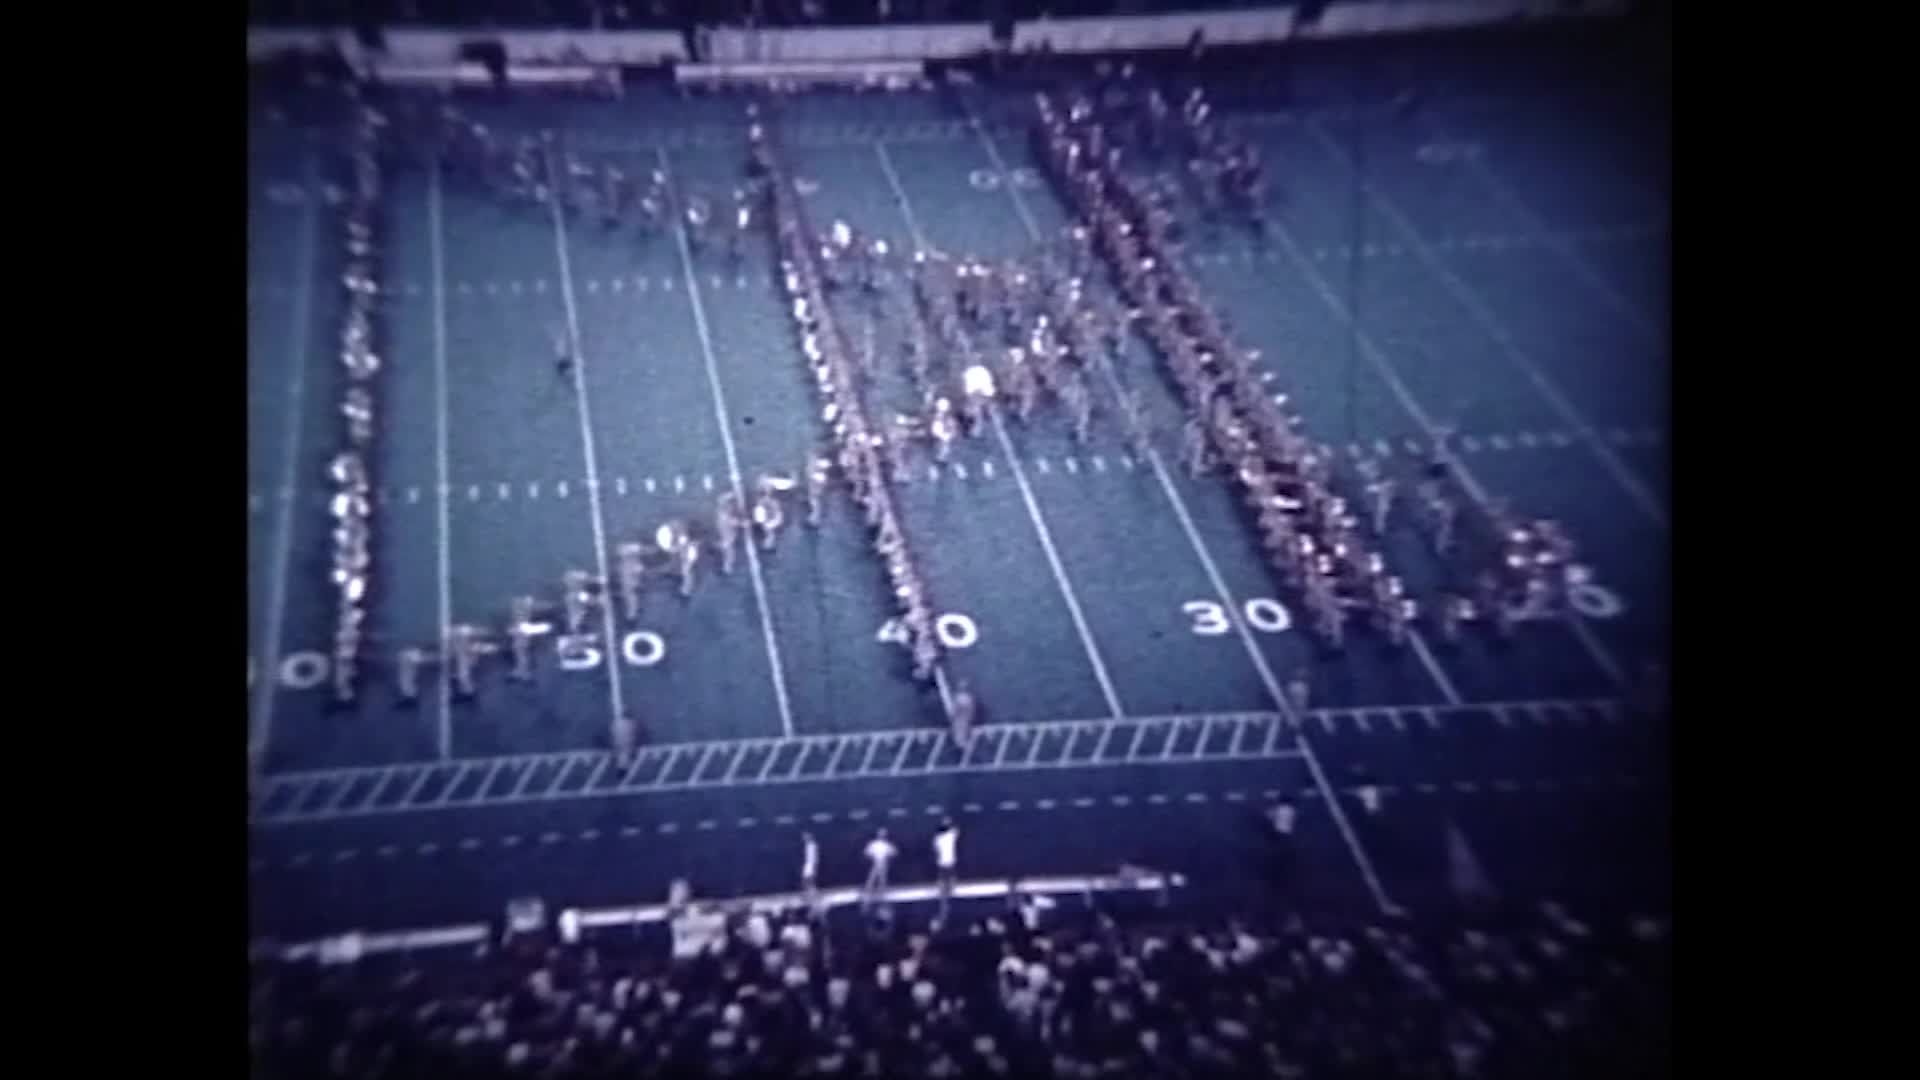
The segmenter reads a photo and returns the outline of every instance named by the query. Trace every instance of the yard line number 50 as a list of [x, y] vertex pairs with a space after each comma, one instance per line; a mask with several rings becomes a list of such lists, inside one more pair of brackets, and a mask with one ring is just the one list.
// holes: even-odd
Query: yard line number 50
[[[330, 659], [325, 653], [315, 650], [291, 652], [280, 659], [275, 672], [277, 686], [289, 690], [310, 690], [324, 685], [330, 676]], [[606, 660], [602, 639], [596, 635], [562, 635], [555, 640], [555, 653], [559, 668], [568, 672], [588, 671], [599, 667]], [[620, 641], [620, 655], [627, 665], [639, 668], [650, 668], [663, 661], [667, 653], [666, 641], [660, 634], [645, 630], [626, 633]], [[251, 690], [259, 675], [257, 659], [248, 656], [248, 685]]]

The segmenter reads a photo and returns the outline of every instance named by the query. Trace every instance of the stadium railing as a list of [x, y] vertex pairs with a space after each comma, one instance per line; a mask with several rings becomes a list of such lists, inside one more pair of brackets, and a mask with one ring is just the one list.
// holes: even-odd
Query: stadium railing
[[[553, 923], [571, 933], [690, 921], [675, 932], [709, 934], [714, 916], [730, 912], [773, 913], [805, 906], [806, 894], [792, 892], [729, 898], [693, 898], [687, 904], [657, 903], [595, 909], [567, 909], [558, 913]], [[496, 928], [486, 923], [468, 923], [443, 927], [385, 932], [349, 931], [306, 942], [255, 947], [285, 961], [316, 960], [324, 964], [351, 963], [368, 956], [450, 948], [471, 947], [494, 938]], [[1186, 885], [1183, 875], [1128, 868], [1117, 874], [1033, 877], [1012, 881], [1003, 879], [956, 882], [948, 895], [954, 901], [1004, 899], [1017, 894], [1053, 906], [1051, 897], [1119, 893], [1166, 893]], [[941, 895], [935, 884], [905, 884], [890, 887], [874, 899], [892, 906], [936, 903]], [[858, 905], [868, 898], [859, 887], [843, 886], [821, 889], [813, 901], [823, 910]]]

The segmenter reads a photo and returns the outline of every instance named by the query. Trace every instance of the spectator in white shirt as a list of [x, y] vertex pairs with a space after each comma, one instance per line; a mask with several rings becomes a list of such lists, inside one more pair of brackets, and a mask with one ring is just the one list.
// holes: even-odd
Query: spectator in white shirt
[[801, 872], [801, 888], [810, 909], [817, 907], [817, 887], [818, 847], [815, 839], [810, 832], [802, 832], [803, 852]]
[[943, 820], [940, 830], [934, 835], [933, 844], [939, 880], [943, 894], [950, 891], [955, 881], [959, 830], [950, 818]]
[[890, 862], [897, 853], [897, 848], [888, 840], [886, 830], [881, 827], [863, 850], [870, 864], [870, 870], [864, 886], [864, 899], [867, 904], [887, 888], [887, 873]]

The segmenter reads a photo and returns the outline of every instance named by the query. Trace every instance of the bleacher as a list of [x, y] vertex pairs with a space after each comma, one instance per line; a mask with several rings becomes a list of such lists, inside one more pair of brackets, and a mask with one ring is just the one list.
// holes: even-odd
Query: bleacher
[[801, 907], [682, 905], [673, 940], [562, 917], [557, 932], [523, 916], [515, 933], [466, 937], [460, 950], [263, 954], [252, 965], [251, 1051], [255, 1075], [641, 1077], [1232, 1077], [1642, 1077], [1668, 1074], [1668, 924], [1646, 916], [1577, 917], [1550, 903], [1509, 911], [1363, 922], [1336, 916], [1198, 922], [1164, 908], [1118, 913], [1089, 891], [1042, 905], [1032, 890], [1014, 890], [1001, 901], [930, 922], [926, 897], [899, 895], [854, 926], [818, 922]]

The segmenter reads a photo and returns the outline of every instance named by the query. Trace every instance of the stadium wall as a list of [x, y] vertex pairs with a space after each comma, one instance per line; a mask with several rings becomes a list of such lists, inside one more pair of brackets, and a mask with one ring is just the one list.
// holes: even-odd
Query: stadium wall
[[[991, 52], [998, 44], [986, 22], [856, 27], [757, 29], [715, 27], [699, 30], [702, 56], [689, 55], [686, 35], [668, 31], [510, 31], [406, 29], [383, 33], [383, 49], [373, 51], [350, 29], [249, 29], [247, 42], [249, 63], [292, 51], [335, 51], [360, 71], [381, 63], [406, 67], [457, 64], [463, 48], [478, 42], [497, 42], [514, 65], [575, 64], [644, 67], [699, 60], [718, 63], [839, 62], [954, 59]], [[1097, 18], [1042, 19], [1015, 23], [1009, 45], [1013, 52], [1092, 53], [1180, 48], [1201, 31], [1210, 45], [1244, 45], [1371, 36], [1628, 13], [1634, 0], [1347, 0], [1328, 4], [1314, 20], [1300, 20], [1298, 7]]]

